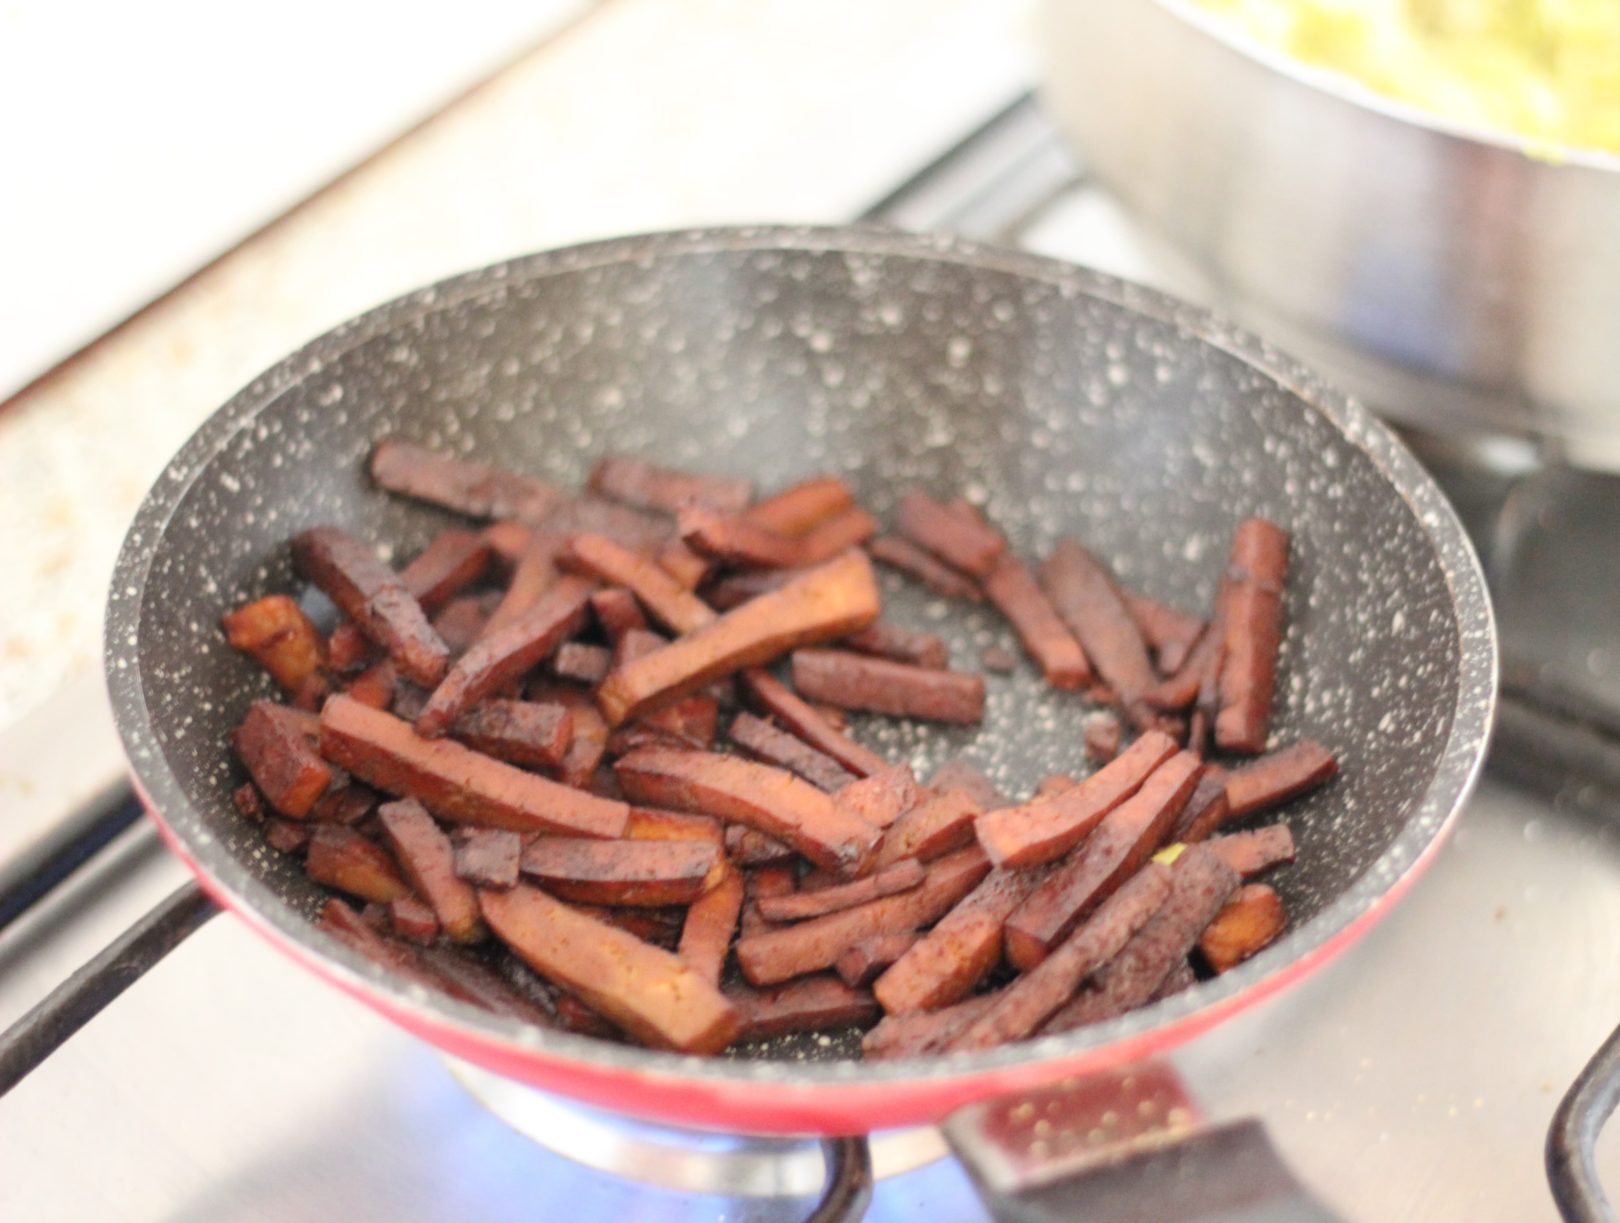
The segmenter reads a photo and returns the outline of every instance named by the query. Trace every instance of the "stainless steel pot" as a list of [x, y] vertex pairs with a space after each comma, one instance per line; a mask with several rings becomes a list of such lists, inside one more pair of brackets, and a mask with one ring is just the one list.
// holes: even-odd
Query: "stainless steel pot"
[[1534, 439], [1575, 464], [1620, 471], [1620, 157], [1573, 151], [1557, 162], [1532, 156], [1510, 138], [1440, 120], [1247, 43], [1183, 0], [1043, 0], [1039, 22], [1048, 103], [1103, 182], [1211, 281], [1221, 308], [1280, 343], [1386, 414], [1432, 432], [1506, 434]]

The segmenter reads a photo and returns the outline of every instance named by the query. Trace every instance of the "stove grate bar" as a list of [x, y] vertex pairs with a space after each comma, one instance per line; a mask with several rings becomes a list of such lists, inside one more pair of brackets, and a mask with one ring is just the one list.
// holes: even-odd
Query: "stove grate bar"
[[87, 962], [0, 1036], [0, 1097], [5, 1094], [194, 931], [220, 910], [195, 882], [179, 888], [95, 957]]

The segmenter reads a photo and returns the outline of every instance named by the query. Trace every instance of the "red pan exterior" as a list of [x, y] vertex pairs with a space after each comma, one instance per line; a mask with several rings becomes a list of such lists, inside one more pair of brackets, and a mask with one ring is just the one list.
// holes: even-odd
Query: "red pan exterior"
[[515, 1081], [601, 1108], [652, 1122], [739, 1134], [841, 1136], [938, 1122], [959, 1107], [980, 1100], [1024, 1092], [1065, 1079], [1160, 1056], [1292, 986], [1345, 951], [1387, 914], [1434, 858], [1456, 820], [1454, 816], [1413, 865], [1380, 900], [1325, 942], [1239, 993], [1184, 1017], [1107, 1045], [1081, 1050], [1070, 1056], [977, 1073], [870, 1082], [805, 1085], [737, 1081], [722, 1082], [584, 1063], [491, 1038], [405, 1008], [286, 937], [218, 885], [167, 825], [136, 778], [133, 785], [169, 848], [187, 865], [210, 896], [283, 954], [431, 1045]]

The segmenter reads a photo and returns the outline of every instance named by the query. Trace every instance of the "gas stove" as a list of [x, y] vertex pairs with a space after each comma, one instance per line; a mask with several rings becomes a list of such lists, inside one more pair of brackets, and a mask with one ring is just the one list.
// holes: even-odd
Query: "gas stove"
[[[79, 981], [86, 1026], [19, 1081], [0, 1105], [0, 1147], [11, 1155], [0, 1183], [0, 1215], [14, 1219], [597, 1218], [799, 1220], [814, 1205], [826, 1173], [821, 1144], [681, 1133], [631, 1123], [525, 1090], [439, 1056], [274, 953], [235, 921], [212, 922], [125, 793], [104, 794], [0, 880], [0, 1024], [7, 1023], [124, 932], [127, 945], [108, 972]], [[1593, 562], [1620, 502], [1607, 481], [1551, 467], [1501, 441], [1414, 441], [1463, 510], [1495, 584], [1509, 663], [1493, 764], [1448, 849], [1397, 912], [1327, 970], [1177, 1052], [1173, 1063], [1194, 1103], [1213, 1120], [1258, 1119], [1298, 1178], [1335, 1213], [1352, 1220], [1553, 1218], [1541, 1151], [1554, 1106], [1620, 1015], [1620, 983], [1607, 936], [1620, 920], [1620, 652], [1600, 638], [1613, 624], [1615, 568]], [[1153, 250], [1060, 141], [1034, 99], [1023, 97], [899, 186], [863, 219], [1024, 246], [1213, 301], [1194, 271]], [[872, 1219], [976, 1220], [990, 1217], [939, 1132], [925, 1130], [875, 1136]], [[1599, 1170], [1620, 1183], [1620, 1153], [1603, 1150]], [[43, 1050], [62, 1035], [42, 1027], [32, 1035]], [[33, 1062], [10, 1047], [0, 1069]], [[144, 927], [138, 919], [179, 891]]]

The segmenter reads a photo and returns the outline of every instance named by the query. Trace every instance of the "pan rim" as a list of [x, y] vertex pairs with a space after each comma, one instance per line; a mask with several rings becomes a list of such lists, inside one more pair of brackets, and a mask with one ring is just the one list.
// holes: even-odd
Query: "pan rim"
[[[1062, 261], [940, 235], [917, 235], [878, 226], [766, 226], [676, 230], [626, 236], [524, 256], [458, 275], [395, 299], [326, 332], [265, 371], [210, 415], [174, 456], [147, 495], [130, 526], [114, 570], [106, 619], [105, 666], [115, 720], [138, 787], [159, 825], [211, 894], [328, 979], [422, 1028], [452, 1033], [461, 1041], [518, 1060], [543, 1059], [674, 1086], [772, 1084], [824, 1095], [852, 1085], [954, 1084], [964, 1092], [1009, 1071], [1037, 1069], [1039, 1063], [1103, 1057], [1111, 1046], [1168, 1048], [1293, 983], [1372, 925], [1438, 850], [1478, 779], [1493, 718], [1498, 662], [1494, 624], [1481, 565], [1451, 506], [1403, 444], [1372, 414], [1259, 337], [1169, 295]], [[761, 253], [866, 255], [939, 261], [1045, 281], [1065, 296], [1087, 296], [1148, 317], [1227, 354], [1283, 388], [1365, 455], [1405, 504], [1430, 542], [1452, 597], [1460, 655], [1452, 723], [1429, 786], [1395, 839], [1344, 892], [1256, 960], [1147, 1008], [1083, 1029], [974, 1054], [877, 1062], [750, 1061], [680, 1055], [532, 1028], [403, 981], [322, 934], [247, 868], [163, 813], [181, 811], [202, 819], [169, 766], [147, 708], [137, 654], [137, 637], [151, 564], [170, 519], [188, 491], [232, 439], [283, 392], [356, 346], [452, 305], [503, 292], [508, 286], [602, 265], [693, 255]]]

